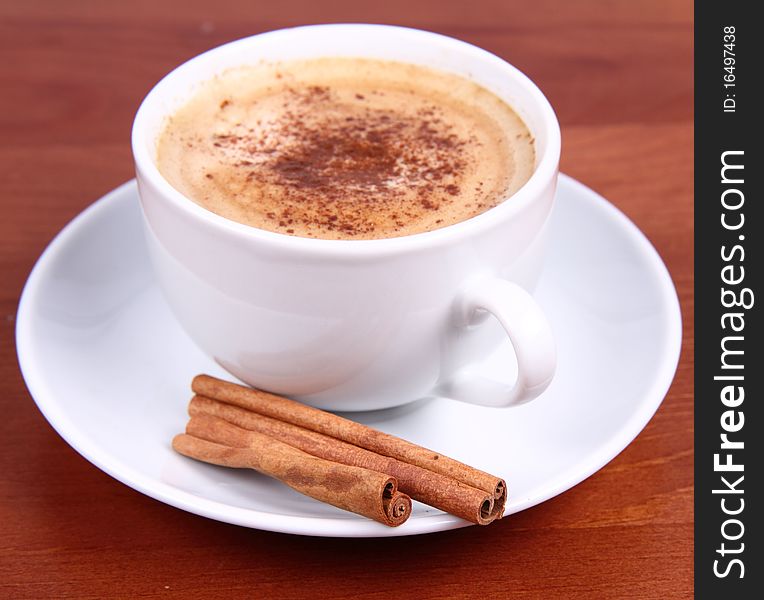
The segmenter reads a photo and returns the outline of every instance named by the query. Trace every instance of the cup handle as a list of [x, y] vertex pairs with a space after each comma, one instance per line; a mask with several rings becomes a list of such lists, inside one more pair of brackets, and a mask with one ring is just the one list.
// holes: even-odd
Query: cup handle
[[487, 277], [474, 282], [462, 291], [455, 304], [457, 325], [462, 327], [474, 323], [481, 313], [489, 313], [497, 319], [509, 337], [516, 355], [518, 376], [514, 386], [469, 373], [465, 370], [457, 372], [453, 378], [438, 386], [437, 394], [475, 404], [498, 407], [515, 406], [529, 401], [540, 395], [551, 383], [556, 369], [557, 359], [556, 345], [551, 328], [541, 309], [531, 295], [517, 284], [495, 277]]

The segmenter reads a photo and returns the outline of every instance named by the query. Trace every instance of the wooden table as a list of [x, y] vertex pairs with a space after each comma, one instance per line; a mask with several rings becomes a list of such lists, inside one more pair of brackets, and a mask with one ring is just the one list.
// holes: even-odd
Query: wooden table
[[[0, 1], [0, 171], [2, 291], [0, 427], [0, 598], [134, 598], [138, 597], [385, 598], [401, 588], [403, 598], [454, 598], [482, 596], [524, 598], [687, 598], [692, 592], [693, 412], [692, 3], [688, 0], [558, 2], [554, 0], [462, 2], [387, 0], [383, 2], [284, 0], [271, 3], [252, 1], [11, 2]], [[167, 71], [189, 57], [231, 39], [283, 26], [336, 21], [387, 22], [434, 30], [472, 42], [510, 60], [537, 81], [559, 113], [564, 139], [562, 169], [605, 195], [632, 218], [653, 242], [671, 270], [682, 302], [685, 331], [684, 351], [676, 380], [660, 410], [634, 443], [601, 471], [563, 495], [484, 529], [470, 528], [412, 538], [355, 540], [309, 538], [249, 530], [201, 518], [164, 505], [120, 484], [88, 463], [58, 437], [33, 404], [17, 368], [14, 344], [14, 322], [20, 290], [39, 253], [60, 228], [95, 199], [133, 175], [128, 131], [141, 97]]]

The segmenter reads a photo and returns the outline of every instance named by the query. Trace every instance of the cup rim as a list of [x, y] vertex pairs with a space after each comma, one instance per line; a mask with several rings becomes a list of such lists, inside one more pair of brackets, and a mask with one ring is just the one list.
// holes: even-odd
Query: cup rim
[[[544, 189], [558, 175], [561, 141], [559, 123], [551, 104], [533, 81], [513, 65], [496, 55], [467, 42], [434, 32], [402, 26], [355, 23], [335, 23], [284, 28], [261, 33], [231, 41], [197, 55], [176, 67], [157, 82], [141, 103], [134, 119], [131, 135], [132, 150], [139, 181], [143, 177], [160, 193], [161, 197], [186, 215], [213, 227], [225, 235], [230, 235], [246, 241], [257, 241], [282, 248], [332, 256], [394, 254], [451, 244], [470, 236], [477, 236], [495, 225], [496, 221], [509, 219], [543, 196]], [[302, 32], [318, 29], [338, 34], [364, 33], [358, 30], [388, 30], [428, 40], [474, 56], [475, 60], [490, 61], [502, 68], [529, 92], [541, 114], [546, 135], [544, 151], [528, 181], [505, 200], [484, 212], [462, 221], [433, 230], [397, 237], [358, 240], [312, 238], [290, 235], [261, 229], [226, 218], [199, 205], [171, 185], [160, 172], [150, 153], [145, 122], [152, 106], [179, 73], [191, 70], [214, 54], [227, 51], [236, 46], [245, 46], [265, 37], [298, 35]]]

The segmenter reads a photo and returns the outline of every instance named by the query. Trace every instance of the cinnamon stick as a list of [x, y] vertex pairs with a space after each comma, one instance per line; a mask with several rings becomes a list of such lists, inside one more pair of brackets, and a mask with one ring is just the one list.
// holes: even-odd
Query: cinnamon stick
[[251, 444], [247, 447], [233, 447], [216, 443], [187, 434], [177, 435], [172, 441], [173, 448], [183, 455], [212, 464], [237, 468], [250, 468], [279, 480], [301, 493], [316, 499], [394, 527], [406, 521], [411, 513], [411, 499], [398, 491], [396, 478], [375, 471], [336, 463], [316, 457], [264, 435], [249, 431]]
[[494, 500], [493, 495], [423, 468], [387, 457], [307, 429], [200, 396], [195, 396], [188, 405], [191, 418], [185, 432], [197, 437], [237, 447], [252, 447], [258, 442], [250, 433], [255, 432], [272, 437], [315, 456], [343, 464], [361, 467], [388, 474], [396, 478], [400, 491], [417, 500], [480, 525], [488, 524], [503, 514], [503, 504]]
[[491, 513], [499, 512], [495, 518], [502, 516], [507, 494], [507, 489], [504, 480], [464, 464], [441, 454], [396, 437], [344, 418], [277, 395], [225, 381], [206, 375], [197, 375], [192, 382], [192, 389], [198, 395], [210, 398], [254, 412], [279, 421], [292, 424], [406, 463], [434, 472], [471, 487], [486, 492], [492, 496], [494, 501]]

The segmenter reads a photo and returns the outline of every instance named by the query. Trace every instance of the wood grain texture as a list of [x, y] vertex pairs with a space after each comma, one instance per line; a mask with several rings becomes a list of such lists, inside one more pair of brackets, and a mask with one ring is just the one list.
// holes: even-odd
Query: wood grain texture
[[[486, 589], [496, 598], [683, 598], [692, 596], [693, 409], [692, 4], [689, 0], [482, 1], [458, 2], [391, 0], [384, 2], [282, 0], [278, 2], [240, 1], [24, 2], [0, 1], [0, 193], [3, 215], [0, 225], [0, 412], [0, 597], [5, 598], [300, 598], [388, 598], [392, 588], [405, 589], [404, 598], [482, 598]], [[429, 29], [468, 40], [508, 59], [530, 75], [546, 93], [560, 115], [564, 141], [562, 169], [605, 195], [640, 226], [667, 262], [682, 301], [685, 337], [680, 367], [670, 393], [649, 425], [623, 453], [592, 477], [557, 498], [485, 528], [472, 528], [412, 538], [373, 540], [316, 539], [248, 530], [196, 517], [154, 501], [113, 480], [80, 457], [50, 428], [29, 397], [16, 365], [13, 329], [19, 295], [27, 274], [45, 245], [68, 220], [97, 198], [133, 175], [128, 132], [140, 99], [163, 74], [190, 56], [229, 40], [264, 30], [299, 24], [339, 21], [385, 22]]]

